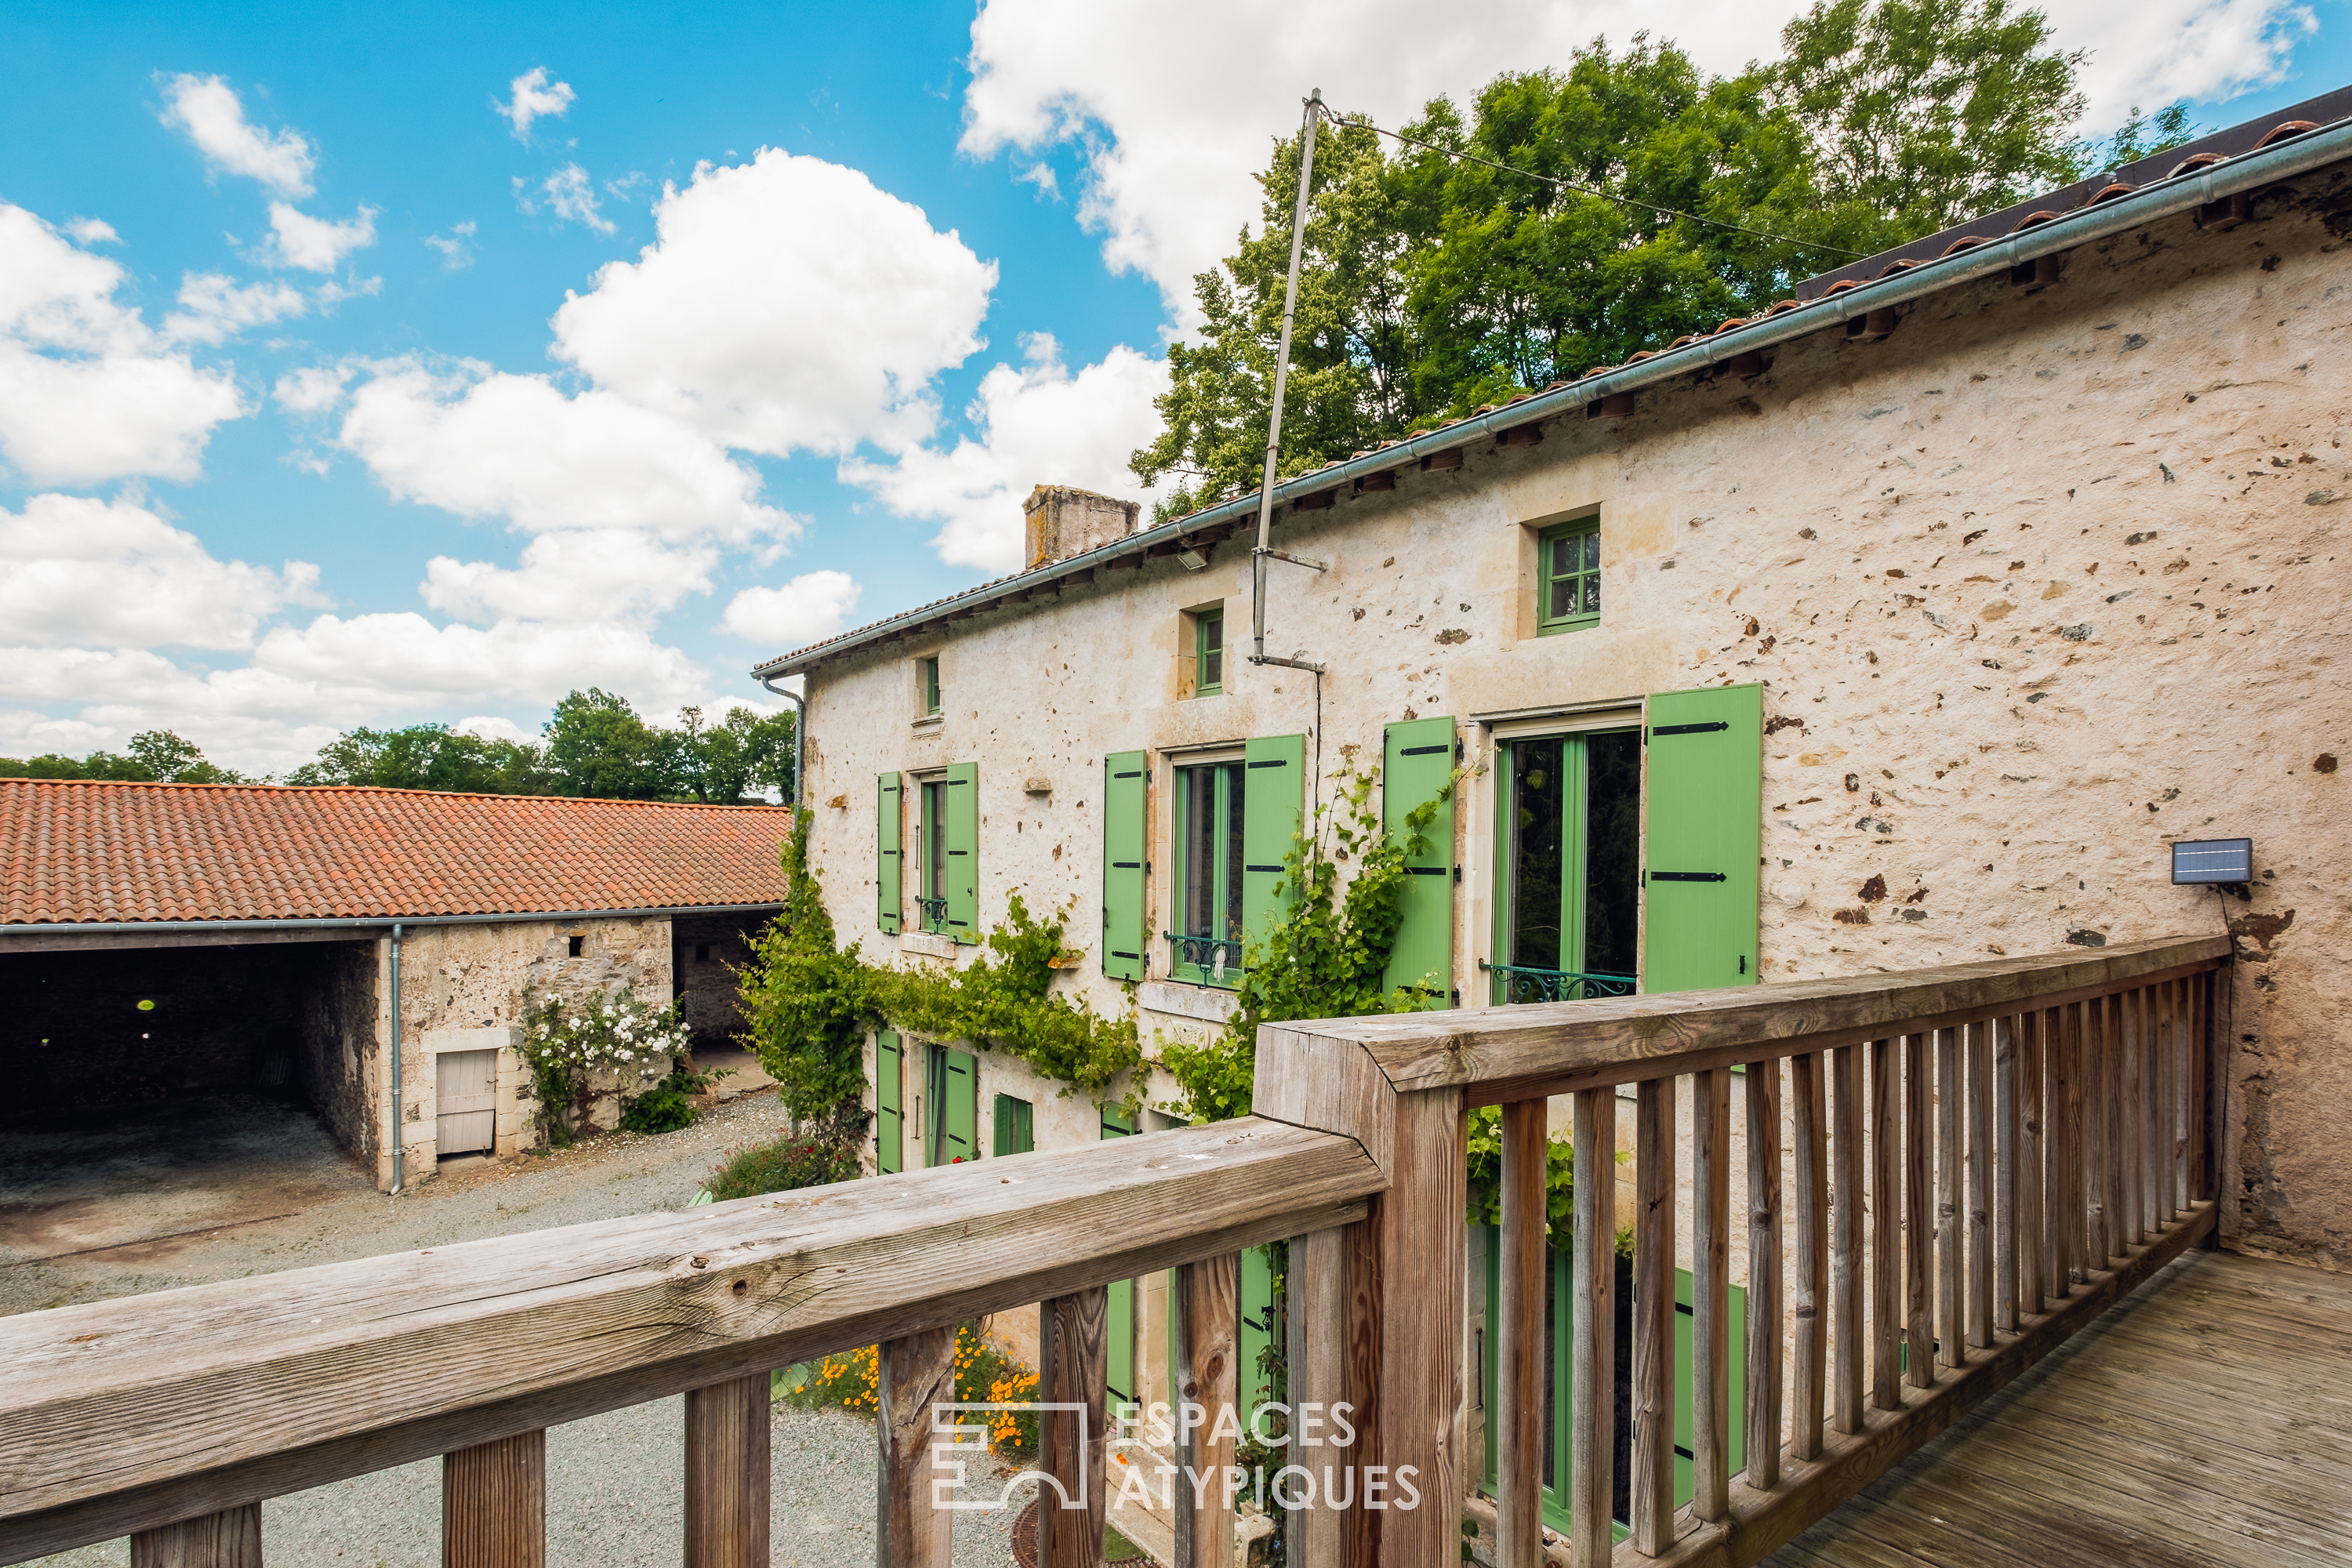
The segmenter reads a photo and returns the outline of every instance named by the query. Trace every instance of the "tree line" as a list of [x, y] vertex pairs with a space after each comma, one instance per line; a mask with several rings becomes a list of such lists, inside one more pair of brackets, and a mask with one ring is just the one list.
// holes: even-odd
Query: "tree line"
[[79, 759], [51, 753], [27, 759], [0, 757], [0, 776], [206, 784], [281, 784], [290, 786], [353, 785], [455, 792], [737, 804], [769, 796], [793, 799], [793, 713], [761, 715], [740, 707], [711, 723], [698, 707], [683, 709], [674, 727], [646, 721], [625, 698], [593, 688], [572, 692], [556, 705], [537, 742], [485, 737], [432, 722], [383, 730], [362, 727], [344, 732], [282, 780], [247, 777], [208, 762], [198, 746], [168, 731], [134, 735], [123, 755], [100, 750]]
[[[1721, 78], [1702, 70], [1676, 46], [1639, 34], [1621, 51], [1598, 39], [1559, 68], [1500, 74], [1464, 107], [1440, 96], [1398, 132], [1422, 145], [1391, 143], [1362, 123], [1325, 124], [1315, 151], [1278, 471], [1286, 477], [1696, 332], [1787, 298], [1796, 281], [2189, 139], [2184, 108], [2131, 117], [2109, 138], [2075, 138], [2085, 52], [2056, 50], [2045, 15], [2000, 0], [1821, 0], [1784, 29], [1782, 57]], [[1261, 175], [1262, 221], [1219, 266], [1194, 279], [1202, 325], [1171, 347], [1160, 435], [1129, 459], [1144, 484], [1178, 479], [1158, 515], [1175, 516], [1259, 485], [1301, 152], [1297, 137], [1279, 142]]]

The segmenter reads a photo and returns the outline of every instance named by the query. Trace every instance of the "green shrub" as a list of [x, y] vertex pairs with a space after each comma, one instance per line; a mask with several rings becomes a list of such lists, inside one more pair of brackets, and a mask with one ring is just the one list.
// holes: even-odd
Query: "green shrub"
[[715, 1202], [857, 1179], [861, 1173], [856, 1150], [826, 1138], [793, 1132], [772, 1142], [736, 1151], [713, 1171], [705, 1184]]

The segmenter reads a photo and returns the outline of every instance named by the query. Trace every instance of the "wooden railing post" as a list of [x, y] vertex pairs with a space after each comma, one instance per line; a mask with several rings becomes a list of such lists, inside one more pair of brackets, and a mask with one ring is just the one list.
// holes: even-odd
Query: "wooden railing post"
[[1879, 1410], [1900, 1409], [1901, 1342], [1903, 1330], [1902, 1144], [1899, 1040], [1887, 1038], [1870, 1042], [1870, 1175], [1867, 1200], [1871, 1224], [1870, 1254], [1871, 1293], [1872, 1405]]
[[1179, 1475], [1175, 1505], [1176, 1568], [1232, 1568], [1234, 1542], [1233, 1496], [1228, 1490], [1237, 1447], [1234, 1425], [1238, 1419], [1238, 1256], [1229, 1254], [1179, 1267], [1176, 1281], [1177, 1412]]
[[256, 1502], [134, 1533], [131, 1541], [130, 1562], [132, 1568], [262, 1568], [260, 1504]]
[[1958, 1029], [1935, 1030], [1936, 1083], [1935, 1128], [1936, 1152], [1936, 1335], [1942, 1363], [1950, 1368], [1965, 1364], [1961, 1229], [1960, 1165], [1962, 1114], [1965, 1093], [1958, 1073], [1961, 1063]]
[[1744, 1076], [1747, 1121], [1748, 1282], [1746, 1360], [1745, 1437], [1746, 1473], [1751, 1487], [1767, 1490], [1780, 1484], [1784, 1358], [1783, 1326], [1783, 1228], [1780, 1154], [1781, 1062], [1772, 1059], [1747, 1064]]
[[2020, 1275], [2023, 1253], [2021, 1232], [2021, 1173], [2027, 1171], [2019, 1148], [2021, 1133], [2020, 1082], [2022, 1021], [2017, 1018], [1999, 1018], [1990, 1023], [1994, 1065], [1994, 1136], [1997, 1142], [1994, 1193], [1996, 1278], [1994, 1281], [1993, 1326], [2001, 1332], [2016, 1332], [2021, 1292]]
[[1544, 1354], [1548, 1272], [1548, 1137], [1546, 1100], [1535, 1099], [1507, 1103], [1501, 1110], [1502, 1147], [1498, 1272], [1499, 1321], [1490, 1325], [1496, 1347], [1497, 1532], [1496, 1560], [1500, 1568], [1540, 1568], [1545, 1562], [1541, 1510], [1542, 1426], [1551, 1371]]
[[445, 1455], [443, 1482], [444, 1568], [542, 1568], [545, 1562], [545, 1430], [539, 1429], [484, 1443]]
[[771, 1378], [765, 1372], [688, 1392], [685, 1411], [685, 1568], [767, 1568], [770, 1561]]
[[1935, 1384], [1936, 1355], [1932, 1325], [1933, 1226], [1933, 1137], [1930, 1121], [1932, 1086], [1927, 1058], [1928, 1037], [1916, 1033], [1904, 1037], [1904, 1148], [1902, 1190], [1905, 1238], [1903, 1334], [1906, 1344], [1906, 1380], [1917, 1388]]
[[1054, 1404], [1086, 1405], [1085, 1411], [1052, 1411], [1044, 1415], [1040, 1436], [1042, 1469], [1059, 1488], [1039, 1487], [1041, 1568], [1099, 1568], [1105, 1537], [1109, 1426], [1107, 1392], [1108, 1287], [1099, 1285], [1047, 1302], [1050, 1369], [1045, 1399]]
[[1728, 1352], [1728, 1261], [1729, 1069], [1717, 1068], [1694, 1074], [1694, 1193], [1692, 1310], [1694, 1516], [1703, 1521], [1721, 1520], [1728, 1510], [1729, 1367]]
[[1834, 1081], [1832, 1196], [1831, 1292], [1835, 1355], [1832, 1425], [1838, 1433], [1850, 1436], [1863, 1431], [1865, 1352], [1863, 1305], [1864, 1267], [1863, 1049], [1846, 1045], [1831, 1052]]
[[1992, 1346], [1995, 1237], [1991, 1209], [1992, 1174], [1994, 1162], [1992, 1058], [1994, 1021], [1968, 1025], [1966, 1044], [1968, 1100], [1967, 1200], [1970, 1246], [1968, 1271], [1968, 1342], [1979, 1350]]
[[1612, 1553], [1615, 1386], [1615, 1091], [1611, 1088], [1579, 1090], [1574, 1097], [1573, 1121], [1575, 1233], [1572, 1240], [1571, 1391], [1569, 1467], [1571, 1552], [1578, 1564], [1605, 1563]]
[[1796, 1265], [1792, 1315], [1794, 1321], [1792, 1379], [1794, 1411], [1790, 1437], [1790, 1457], [1809, 1461], [1821, 1454], [1826, 1377], [1830, 1225], [1828, 1191], [1830, 1125], [1822, 1053], [1811, 1052], [1790, 1058], [1791, 1125], [1795, 1141], [1793, 1258]]
[[934, 1490], [932, 1405], [954, 1402], [953, 1368], [956, 1330], [950, 1325], [887, 1341], [878, 1348], [877, 1419], [878, 1440], [877, 1548], [878, 1568], [952, 1568], [951, 1511], [936, 1507]]
[[[1347, 1568], [1344, 1515], [1330, 1506], [1328, 1484], [1353, 1457], [1333, 1447], [1328, 1412], [1348, 1399], [1350, 1233], [1362, 1226], [1320, 1229], [1292, 1240], [1287, 1280], [1290, 1422], [1291, 1441], [1284, 1450], [1284, 1463], [1306, 1470], [1310, 1479], [1303, 1483], [1291, 1477], [1282, 1483], [1282, 1491], [1301, 1504], [1288, 1510], [1289, 1568]], [[1306, 1431], [1305, 1412], [1316, 1413], [1315, 1431]]]
[[1636, 1552], [1654, 1556], [1664, 1551], [1673, 1537], [1675, 1435], [1675, 1290], [1677, 1138], [1675, 1079], [1661, 1077], [1642, 1080], [1637, 1090], [1633, 1358], [1631, 1523]]
[[2019, 1310], [2037, 1316], [2043, 1312], [2052, 1278], [2049, 1209], [2043, 1172], [2047, 1149], [2046, 1121], [2047, 1012], [2037, 1009], [2017, 1017], [2018, 1048], [2019, 1155], [2017, 1164], [2017, 1209]]

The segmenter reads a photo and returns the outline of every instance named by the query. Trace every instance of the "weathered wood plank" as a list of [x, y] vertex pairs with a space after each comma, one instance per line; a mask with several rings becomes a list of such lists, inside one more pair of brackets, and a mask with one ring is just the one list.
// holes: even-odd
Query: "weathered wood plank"
[[[1292, 1407], [1327, 1410], [1348, 1400], [1349, 1230], [1333, 1227], [1294, 1238], [1290, 1245], [1290, 1270], [1286, 1279], [1293, 1349], [1288, 1374]], [[1286, 1529], [1293, 1548], [1288, 1568], [1345, 1568], [1343, 1517], [1330, 1510], [1325, 1490], [1318, 1485], [1311, 1506], [1291, 1510]], [[1297, 1448], [1287, 1458], [1320, 1473], [1328, 1458], [1320, 1433], [1311, 1436], [1315, 1452], [1308, 1452], [1309, 1435], [1301, 1433]]]
[[2078, 1008], [2052, 1009], [2055, 1026], [2051, 1037], [2050, 1084], [2051, 1114], [2046, 1122], [2052, 1142], [2047, 1160], [2047, 1208], [2053, 1238], [2054, 1267], [2049, 1289], [2053, 1300], [2063, 1297], [2082, 1274], [2081, 1144]]
[[1179, 1267], [1176, 1279], [1178, 1363], [1172, 1379], [1180, 1400], [1193, 1409], [1179, 1411], [1179, 1462], [1182, 1469], [1175, 1507], [1175, 1568], [1233, 1568], [1234, 1539], [1232, 1521], [1239, 1408], [1238, 1382], [1238, 1254], [1230, 1254]]
[[1538, 1568], [1545, 1559], [1541, 1504], [1544, 1415], [1550, 1373], [1544, 1353], [1548, 1268], [1547, 1102], [1535, 1099], [1502, 1107], [1501, 1217], [1499, 1239], [1499, 1321], [1488, 1325], [1496, 1345], [1497, 1536], [1496, 1560], [1502, 1568]]
[[2021, 1019], [2009, 1016], [1991, 1023], [1994, 1061], [1993, 1111], [1995, 1149], [1993, 1325], [2000, 1332], [2015, 1330], [2021, 1295], [2021, 1169], [2020, 1066]]
[[2116, 994], [2096, 1004], [2100, 1019], [2100, 1057], [2102, 1216], [2106, 1258], [2123, 1257], [2130, 1246], [2129, 1227], [2124, 1213], [2126, 1161], [2123, 1131], [2124, 1037], [2121, 1026], [2123, 996]]
[[1777, 1060], [1748, 1064], [1743, 1079], [1747, 1116], [1748, 1289], [1746, 1355], [1745, 1424], [1746, 1472], [1751, 1485], [1767, 1489], [1777, 1483], [1780, 1468], [1782, 1398], [1784, 1386], [1783, 1301], [1784, 1278], [1780, 1144], [1781, 1104], [1780, 1064]]
[[2045, 1123], [2048, 1012], [2037, 1008], [2020, 1016], [2017, 1022], [2019, 1047], [2019, 1144], [2017, 1201], [2019, 1313], [2040, 1314], [2050, 1293], [2051, 1247], [2047, 1205]]
[[1904, 1336], [1907, 1349], [1904, 1374], [1914, 1386], [1927, 1387], [1935, 1382], [1937, 1359], [1932, 1314], [1932, 1296], [1935, 1231], [1932, 1219], [1934, 1142], [1930, 1121], [1933, 1082], [1928, 1063], [1927, 1037], [1916, 1034], [1905, 1037], [1903, 1107], [1904, 1152], [1901, 1200], [1904, 1221]]
[[685, 1568], [767, 1568], [770, 1561], [771, 1378], [763, 1373], [688, 1392], [685, 1403]]
[[[411, 1253], [0, 1319], [0, 1542], [60, 1550], [895, 1336], [911, 1326], [962, 1321], [1201, 1256], [1354, 1218], [1381, 1179], [1353, 1140], [1252, 1120], [1023, 1158], [1017, 1179], [992, 1164], [957, 1166]], [[102, 1498], [105, 1505], [68, 1517], [55, 1510]]]
[[1045, 1311], [1051, 1323], [1051, 1403], [1086, 1405], [1084, 1411], [1058, 1411], [1046, 1414], [1041, 1436], [1042, 1469], [1056, 1484], [1038, 1489], [1042, 1568], [1100, 1568], [1107, 1522], [1109, 1417], [1107, 1384], [1108, 1287], [1097, 1286], [1046, 1302]]
[[[1418, 1509], [1358, 1507], [1354, 1517], [1376, 1521], [1380, 1556], [1360, 1561], [1411, 1563], [1450, 1561], [1458, 1556], [1465, 1473], [1461, 1458], [1463, 1386], [1466, 1178], [1465, 1113], [1458, 1089], [1402, 1094], [1395, 1104], [1396, 1163], [1392, 1187], [1374, 1199], [1373, 1215], [1381, 1281], [1376, 1456], [1364, 1462], [1384, 1465], [1389, 1478], [1407, 1475], [1422, 1497]], [[1357, 1496], [1364, 1500], [1372, 1481], [1365, 1478]]]
[[[1573, 1103], [1571, 1141], [1574, 1151], [1576, 1226], [1572, 1243], [1571, 1384], [1569, 1470], [1570, 1549], [1577, 1563], [1596, 1563], [1611, 1556], [1613, 1536], [1615, 1278], [1614, 1224], [1616, 1098], [1612, 1089], [1579, 1092]], [[1443, 1556], [1386, 1556], [1397, 1564], [1443, 1562]]]
[[1994, 1228], [1990, 1206], [1995, 1153], [1992, 1138], [1992, 1035], [1998, 1020], [1968, 1026], [1966, 1045], [1967, 1124], [1967, 1224], [1970, 1245], [1967, 1276], [1967, 1338], [1969, 1344], [1984, 1349], [1991, 1345], [1992, 1325]]
[[1835, 1356], [1832, 1420], [1834, 1430], [1850, 1436], [1863, 1429], [1864, 1345], [1863, 1301], [1865, 1234], [1864, 1173], [1863, 1047], [1844, 1046], [1831, 1052], [1835, 1090], [1831, 1193], [1831, 1301]]
[[[1380, 1216], [1370, 1215], [1361, 1223], [1347, 1227], [1345, 1392], [1352, 1411], [1358, 1441], [1328, 1467], [1336, 1474], [1348, 1469], [1346, 1494], [1352, 1502], [1337, 1515], [1342, 1545], [1339, 1559], [1343, 1564], [1377, 1563], [1380, 1545], [1379, 1527], [1385, 1514], [1364, 1508], [1364, 1482], [1369, 1467], [1381, 1463], [1382, 1423], [1388, 1413], [1382, 1398], [1386, 1360], [1386, 1299], [1391, 1287]], [[1325, 1467], [1317, 1466], [1319, 1479]]]
[[1790, 1059], [1790, 1098], [1794, 1153], [1793, 1319], [1790, 1451], [1792, 1458], [1805, 1459], [1817, 1457], [1822, 1442], [1828, 1350], [1831, 1217], [1829, 1206], [1829, 1120], [1823, 1057], [1819, 1053], [1808, 1053]]
[[[1502, 1103], [1534, 1091], [1505, 1087], [1521, 1076], [1545, 1077], [1545, 1092], [1561, 1092], [1547, 1077], [1570, 1062], [1605, 1082], [1629, 1082], [1656, 1075], [1660, 1063], [1685, 1072], [1859, 1042], [1898, 1031], [1951, 1026], [2075, 993], [2100, 994], [2170, 971], [2210, 964], [2227, 955], [2227, 940], [2205, 935], [1903, 972], [1562, 1004], [1379, 1016], [1281, 1026], [1282, 1041], [1308, 1034], [1331, 1041], [1360, 1041], [1397, 1091], [1446, 1086], [1496, 1086], [1475, 1103]], [[1259, 1096], [1260, 1113], [1293, 1119]]]
[[1903, 1188], [1899, 1040], [1884, 1038], [1870, 1043], [1870, 1180], [1867, 1199], [1871, 1222], [1870, 1268], [1871, 1286], [1872, 1405], [1879, 1410], [1900, 1408], [1901, 1358], [1898, 1347], [1903, 1331]]
[[1720, 1518], [1728, 1497], [1729, 1378], [1728, 1342], [1728, 1263], [1729, 1071], [1718, 1068], [1694, 1074], [1693, 1288], [1692, 1301], [1694, 1515], [1702, 1521]]
[[952, 1568], [951, 1511], [935, 1506], [933, 1485], [934, 1405], [954, 1403], [953, 1369], [956, 1329], [948, 1325], [887, 1341], [879, 1346], [877, 1385], [877, 1555], [878, 1568]]
[[545, 1562], [545, 1433], [542, 1429], [474, 1446], [445, 1456], [443, 1469], [443, 1556], [445, 1568], [542, 1568]]
[[251, 1503], [142, 1531], [131, 1537], [130, 1553], [131, 1568], [263, 1568], [260, 1503]]
[[1961, 1154], [1965, 1089], [1960, 1079], [1960, 1030], [1945, 1029], [1935, 1031], [1935, 1141], [1936, 1337], [1945, 1365], [1958, 1365], [1967, 1336], [1963, 1317]]
[[1645, 1079], [1637, 1089], [1635, 1240], [1631, 1528], [1640, 1550], [1654, 1554], [1673, 1539], [1675, 1436], [1675, 1293], [1676, 1225], [1676, 1083], [1672, 1077]]
[[1970, 1350], [1967, 1366], [1928, 1390], [1906, 1391], [1896, 1410], [1869, 1412], [1864, 1433], [1830, 1438], [1819, 1461], [1790, 1464], [1779, 1489], [1763, 1493], [1735, 1480], [1726, 1519], [1685, 1530], [1670, 1551], [1655, 1559], [1636, 1557], [1626, 1544], [1616, 1556], [1616, 1568], [1655, 1563], [1675, 1568], [1752, 1568], [2055, 1348], [2175, 1258], [2211, 1232], [2212, 1205], [2200, 1204], [2116, 1271], [2097, 1273], [2052, 1313], [2021, 1319], [2021, 1331], [1988, 1351]]

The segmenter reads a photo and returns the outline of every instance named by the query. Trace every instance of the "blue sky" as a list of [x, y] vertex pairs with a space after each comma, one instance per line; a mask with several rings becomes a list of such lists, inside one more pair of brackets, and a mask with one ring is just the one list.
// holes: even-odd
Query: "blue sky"
[[[1162, 343], [1183, 326], [1189, 282], [1256, 212], [1252, 175], [1307, 86], [1381, 117], [1646, 25], [1723, 70], [1769, 49], [1781, 16], [1714, 0], [1676, 8], [1504, 0], [1475, 14], [1386, 0], [1302, 5], [1277, 24], [1235, 0], [1178, 9], [1066, 0], [997, 0], [988, 6], [500, 7], [0, 8], [0, 754], [118, 746], [139, 728], [176, 728], [232, 766], [282, 772], [342, 728], [432, 719], [527, 734], [566, 689], [601, 683], [664, 718], [686, 702], [770, 701], [740, 674], [751, 661], [1012, 567], [1022, 493], [1041, 479], [1139, 495], [1123, 460], [1150, 432]], [[2079, 0], [2049, 7], [2064, 42], [2095, 47], [2086, 130], [2184, 96], [2205, 125], [2233, 123], [2352, 79], [2352, 31], [2338, 3]]]

